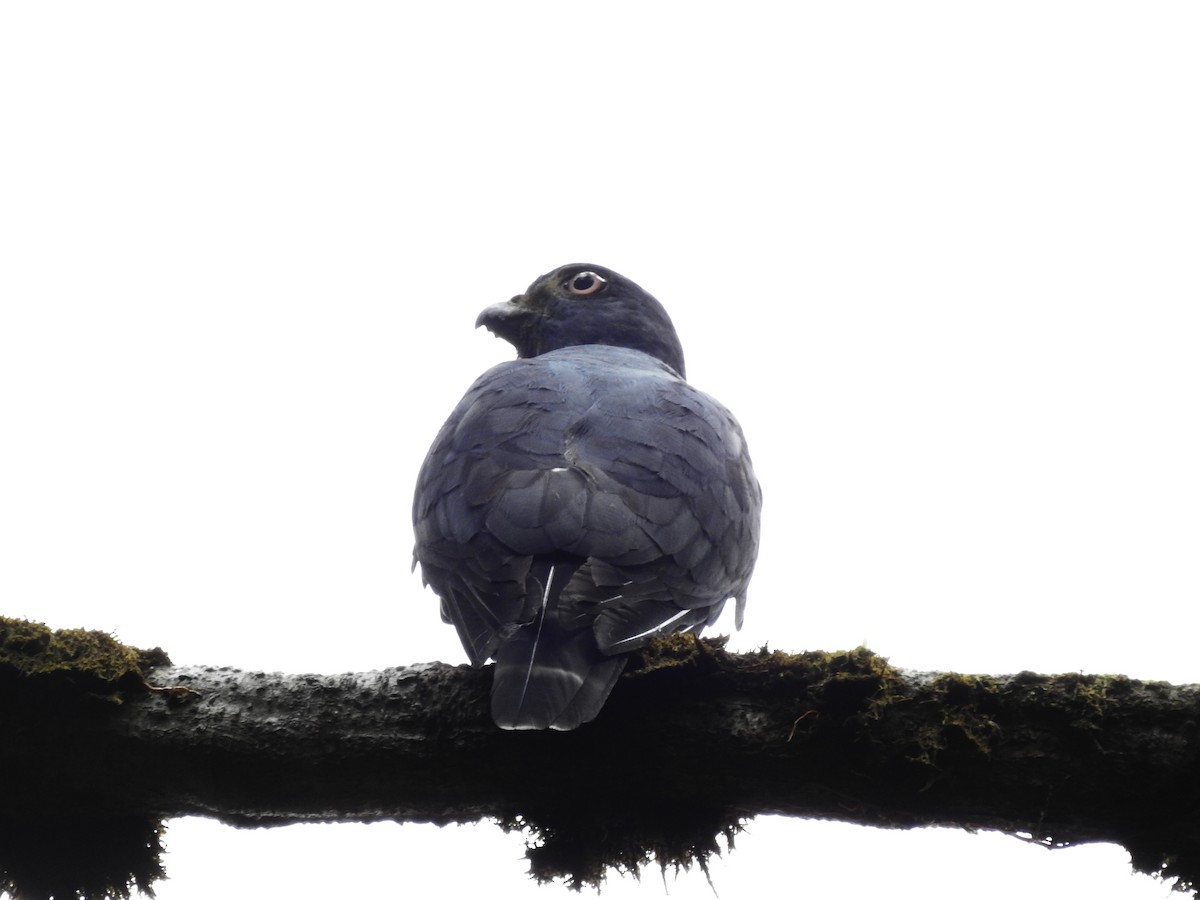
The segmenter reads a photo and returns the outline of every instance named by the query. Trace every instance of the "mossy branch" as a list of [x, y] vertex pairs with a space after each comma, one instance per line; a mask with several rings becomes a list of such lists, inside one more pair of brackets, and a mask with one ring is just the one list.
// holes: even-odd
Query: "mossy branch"
[[835, 819], [883, 827], [941, 826], [1002, 831], [1051, 847], [1101, 841], [1125, 845], [1136, 869], [1172, 879], [1181, 890], [1200, 886], [1200, 687], [1138, 682], [1119, 676], [1056, 675], [971, 676], [907, 672], [863, 649], [842, 653], [726, 653], [721, 642], [678, 637], [659, 643], [635, 660], [598, 719], [574, 732], [501, 732], [487, 716], [488, 671], [435, 663], [340, 676], [262, 674], [207, 667], [173, 667], [161, 652], [132, 651], [103, 634], [50, 631], [32, 623], [0, 619], [0, 887], [19, 897], [122, 897], [162, 876], [158, 840], [163, 819], [197, 813], [240, 826], [280, 825], [299, 821], [473, 821], [486, 818], [534, 833], [538, 844], [529, 854], [535, 876], [598, 883], [608, 868], [636, 868], [655, 855], [663, 865], [703, 862], [748, 817], [764, 813]]

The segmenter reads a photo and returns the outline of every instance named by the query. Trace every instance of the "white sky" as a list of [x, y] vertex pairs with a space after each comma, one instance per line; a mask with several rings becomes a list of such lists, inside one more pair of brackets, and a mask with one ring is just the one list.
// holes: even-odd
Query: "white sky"
[[[1200, 266], [1200, 10], [1192, 3], [466, 3], [241, 3], [3, 4], [0, 20], [0, 611], [65, 627], [108, 629], [133, 645], [165, 647], [176, 661], [295, 671], [359, 670], [464, 655], [410, 568], [410, 491], [428, 443], [468, 383], [512, 349], [471, 327], [478, 311], [568, 260], [607, 264], [639, 282], [668, 306], [684, 341], [692, 382], [733, 408], [745, 428], [765, 492], [764, 540], [739, 648], [842, 649], [865, 643], [904, 667], [985, 672], [1084, 670], [1194, 683], [1200, 540]], [[1125, 853], [1109, 846], [1049, 853], [1008, 838], [952, 832], [883, 833], [832, 823], [759, 820], [712, 873], [722, 900], [774, 892], [938, 898], [1165, 898], [1164, 885], [1129, 873]], [[435, 887], [443, 896], [566, 897], [525, 881], [520, 839], [484, 827], [314, 826], [248, 833], [189, 819], [172, 824], [162, 899], [407, 895]], [[664, 897], [662, 881], [613, 880], [604, 897]], [[667, 881], [670, 898], [712, 897], [699, 873]]]

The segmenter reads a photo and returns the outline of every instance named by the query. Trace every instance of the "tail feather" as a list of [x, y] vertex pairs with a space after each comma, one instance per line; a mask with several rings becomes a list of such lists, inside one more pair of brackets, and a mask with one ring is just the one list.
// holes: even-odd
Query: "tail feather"
[[532, 619], [505, 640], [495, 652], [496, 663], [492, 692], [492, 717], [504, 729], [546, 729], [569, 730], [594, 718], [599, 712], [625, 665], [625, 657], [608, 657], [600, 652], [592, 629], [558, 601], [578, 566], [559, 563], [533, 575], [529, 582], [537, 588], [537, 596], [529, 596], [530, 604], [536, 611]]
[[548, 618], [523, 628], [498, 649], [491, 698], [492, 716], [499, 727], [512, 730], [543, 729], [570, 730], [593, 719], [600, 711], [626, 663], [626, 656], [607, 657], [599, 652], [589, 628], [569, 632]]

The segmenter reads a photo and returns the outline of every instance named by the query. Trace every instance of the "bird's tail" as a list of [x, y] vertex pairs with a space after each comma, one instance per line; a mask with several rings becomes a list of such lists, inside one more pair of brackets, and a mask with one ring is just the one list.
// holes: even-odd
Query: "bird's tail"
[[577, 566], [549, 565], [544, 579], [530, 579], [531, 583], [542, 583], [536, 615], [506, 640], [495, 653], [496, 664], [491, 698], [492, 716], [497, 725], [506, 730], [541, 729], [570, 730], [593, 719], [599, 712], [625, 666], [626, 656], [606, 656], [599, 651], [589, 623], [574, 621], [559, 608], [558, 599]]

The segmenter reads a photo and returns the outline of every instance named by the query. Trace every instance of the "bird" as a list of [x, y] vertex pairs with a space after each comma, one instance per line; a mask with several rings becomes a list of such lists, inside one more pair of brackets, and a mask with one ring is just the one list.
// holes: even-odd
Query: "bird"
[[492, 719], [502, 730], [572, 730], [597, 717], [632, 653], [657, 637], [714, 625], [728, 599], [736, 601], [735, 626], [742, 627], [747, 591], [758, 552], [762, 495], [741, 427], [725, 406], [687, 382], [681, 342], [663, 305], [634, 282], [600, 265], [578, 263], [560, 267], [535, 280], [524, 293], [485, 308], [475, 323], [514, 345], [518, 358], [495, 365], [473, 383], [437, 434], [420, 470], [413, 499], [414, 568], [440, 599], [442, 619], [455, 626], [468, 658], [477, 668], [495, 659], [490, 703]]

